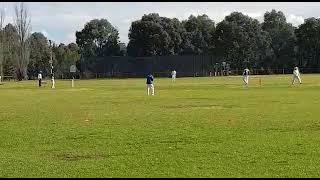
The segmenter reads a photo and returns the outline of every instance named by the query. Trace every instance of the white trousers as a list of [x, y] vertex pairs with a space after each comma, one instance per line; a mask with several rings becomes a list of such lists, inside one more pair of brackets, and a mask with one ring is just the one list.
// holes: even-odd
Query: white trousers
[[154, 95], [154, 85], [152, 84], [147, 84], [147, 95], [150, 95], [150, 91], [151, 89], [151, 94]]
[[52, 88], [55, 88], [55, 81], [56, 80], [52, 79]]
[[175, 81], [176, 77], [176, 75], [172, 75], [172, 81]]
[[301, 85], [301, 80], [300, 76], [293, 75], [292, 85], [293, 84], [295, 83], [295, 80], [298, 80]]
[[244, 76], [243, 75], [243, 80], [246, 86], [247, 84], [248, 86], [249, 76], [248, 75]]

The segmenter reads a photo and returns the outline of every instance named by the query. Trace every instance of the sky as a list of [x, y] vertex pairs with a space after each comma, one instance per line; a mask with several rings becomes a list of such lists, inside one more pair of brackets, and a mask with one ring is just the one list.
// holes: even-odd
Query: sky
[[[128, 43], [128, 32], [132, 21], [140, 19], [144, 14], [155, 13], [159, 13], [159, 15], [171, 18], [175, 17], [181, 20], [187, 19], [191, 15], [207, 14], [216, 24], [223, 20], [225, 16], [235, 11], [241, 12], [262, 22], [264, 12], [274, 10], [281, 11], [286, 15], [287, 21], [291, 23], [296, 27], [303, 23], [305, 18], [314, 17], [319, 18], [320, 2], [25, 2], [29, 10], [31, 20], [32, 32], [42, 32], [47, 38], [59, 43], [69, 44], [76, 41], [75, 32], [83, 29], [85, 24], [91, 20], [105, 18], [119, 31], [119, 37], [121, 42]], [[5, 24], [9, 23], [13, 23], [14, 11], [14, 6], [16, 2], [0, 2], [0, 8], [4, 8], [6, 15]]]

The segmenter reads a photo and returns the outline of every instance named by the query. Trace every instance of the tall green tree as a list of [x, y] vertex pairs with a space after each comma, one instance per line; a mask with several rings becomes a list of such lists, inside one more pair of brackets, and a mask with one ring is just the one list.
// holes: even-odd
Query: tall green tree
[[267, 54], [266, 50], [270, 47], [270, 38], [268, 38], [268, 33], [262, 30], [261, 24], [257, 20], [243, 14], [239, 12], [234, 12], [224, 18], [223, 22], [218, 23], [216, 28], [216, 32], [214, 36], [215, 48], [215, 53], [221, 57], [223, 61], [230, 62], [232, 68], [256, 67], [258, 66]]
[[170, 38], [169, 39], [169, 43], [166, 50], [165, 48], [163, 54], [168, 55], [176, 55], [181, 53], [183, 49], [182, 48], [183, 37], [182, 36], [184, 32], [185, 34], [185, 28], [184, 28], [182, 23], [176, 18], [172, 18], [161, 17], [161, 21], [160, 24], [161, 24], [163, 29], [166, 31]]
[[312, 17], [312, 18], [305, 19], [305, 22], [298, 27], [295, 32], [297, 37], [298, 52], [299, 66], [310, 68], [320, 68], [320, 59], [319, 61], [320, 55], [320, 19]]
[[80, 50], [77, 44], [73, 43], [66, 45], [62, 43], [61, 42], [58, 46], [54, 46], [53, 50], [54, 54], [55, 70], [56, 76], [59, 77], [63, 77], [64, 75], [68, 75], [70, 71], [70, 66], [72, 65], [76, 65], [79, 63], [80, 59]]
[[4, 24], [5, 16], [5, 12], [3, 8], [1, 8], [0, 11], [0, 76], [3, 76], [4, 74], [4, 68], [3, 70], [4, 62], [4, 54], [6, 46], [5, 36], [4, 31]]
[[4, 40], [6, 43], [5, 42], [4, 55], [4, 63], [3, 61], [4, 74], [9, 75], [16, 76], [16, 69], [15, 62], [17, 61], [18, 55], [18, 46], [19, 36], [17, 31], [15, 27], [10, 23], [6, 25], [4, 29]]
[[263, 64], [268, 67], [279, 68], [291, 68], [296, 63], [295, 58], [295, 43], [296, 39], [295, 32], [295, 27], [292, 26], [292, 24], [286, 22], [286, 18], [284, 14], [280, 11], [273, 10], [270, 12], [266, 12], [264, 15], [264, 21], [262, 24], [262, 30], [267, 31], [271, 39], [271, 45], [272, 55], [269, 62], [268, 60]]
[[56, 68], [55, 71], [56, 76], [59, 77], [63, 74], [63, 71], [61, 65], [66, 58], [66, 48], [67, 48], [65, 44], [61, 43], [58, 45], [54, 44], [52, 48], [53, 53], [54, 55], [53, 57], [53, 61], [55, 65], [53, 66]]
[[183, 38], [182, 47], [182, 54], [208, 54], [213, 51], [212, 50], [214, 46], [213, 35], [214, 37], [215, 29], [215, 25], [214, 21], [210, 19], [207, 15], [203, 14], [196, 17], [192, 15], [188, 18], [189, 19], [182, 22], [182, 23], [185, 29], [186, 30], [182, 32], [182, 40]]
[[79, 47], [74, 43], [69, 43], [65, 48], [65, 58], [60, 65], [60, 69], [61, 69], [63, 73], [69, 72], [70, 70], [70, 66], [72, 65], [76, 65], [80, 60]]
[[[163, 26], [164, 22], [162, 22], [163, 18], [158, 15], [160, 14], [153, 13], [143, 16], [141, 20], [133, 21], [129, 30], [129, 41], [127, 49], [130, 56], [145, 56], [162, 55], [173, 54], [174, 49], [174, 45], [170, 44], [171, 40], [170, 35], [166, 31]], [[164, 21], [168, 21], [166, 18]], [[171, 45], [171, 50], [170, 48]]]
[[119, 35], [118, 30], [114, 27], [112, 25], [107, 19], [94, 19], [89, 22], [85, 24], [84, 28], [80, 31], [76, 31], [76, 42], [80, 49], [81, 54], [85, 57], [100, 57], [114, 55], [119, 55], [120, 50], [119, 43]]
[[37, 76], [37, 75], [41, 70], [44, 74], [49, 75], [50, 73], [50, 69], [51, 69], [49, 65], [50, 55], [50, 49], [48, 40], [42, 33], [36, 32], [32, 34], [31, 33], [30, 42], [30, 61], [28, 67], [28, 74], [29, 78], [33, 78]]

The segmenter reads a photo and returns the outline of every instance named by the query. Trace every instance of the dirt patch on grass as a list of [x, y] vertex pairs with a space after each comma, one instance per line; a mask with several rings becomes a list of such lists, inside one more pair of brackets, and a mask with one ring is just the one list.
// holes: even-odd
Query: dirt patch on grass
[[295, 102], [283, 102], [283, 104], [298, 104]]
[[238, 126], [238, 120], [235, 118], [230, 118], [229, 120], [228, 118], [228, 123], [229, 127], [234, 127]]
[[192, 108], [207, 107], [212, 105], [203, 105], [189, 104], [185, 104], [183, 105], [168, 105], [163, 107], [165, 108], [174, 109], [178, 108], [176, 109], [185, 108]]
[[65, 89], [61, 91], [73, 92], [86, 91], [90, 91], [95, 89], [83, 88], [74, 88], [70, 89]]
[[181, 140], [161, 140], [163, 141], [159, 141], [159, 143], [169, 144], [173, 143], [172, 144], [185, 142]]
[[314, 131], [320, 130], [320, 123], [316, 122], [313, 123], [305, 125], [307, 126], [305, 127], [309, 130], [316, 130]]
[[288, 165], [288, 161], [282, 160], [278, 160], [280, 161], [275, 161], [276, 164], [287, 165]]
[[174, 105], [164, 106], [164, 108], [173, 109], [187, 108], [200, 109], [223, 109], [234, 108], [237, 106], [231, 105], [226, 105], [224, 106], [208, 104], [203, 105], [191, 104], [188, 104], [184, 105]]
[[307, 153], [301, 152], [295, 152], [291, 153], [288, 153], [296, 156], [302, 156], [307, 155]]
[[267, 128], [264, 130], [269, 131], [281, 131], [281, 129], [277, 128]]
[[87, 138], [89, 136], [81, 135], [77, 135], [73, 136], [67, 136], [66, 139], [73, 140], [82, 140]]
[[131, 156], [138, 155], [135, 153], [131, 153], [120, 151], [118, 152], [110, 152], [106, 154], [96, 153], [98, 154], [84, 154], [70, 153], [72, 152], [58, 154], [54, 155], [54, 158], [63, 161], [73, 161], [90, 160], [100, 160], [108, 158], [123, 156]]
[[82, 160], [95, 159], [102, 159], [107, 157], [104, 155], [99, 154], [91, 155], [81, 155], [66, 153], [68, 154], [63, 154], [57, 155], [57, 158], [61, 160], [68, 161], [78, 161]]
[[217, 100], [213, 98], [201, 97], [196, 97], [198, 98], [194, 97], [190, 97], [192, 98], [182, 98], [180, 99], [193, 100]]
[[301, 131], [301, 129], [299, 128], [289, 128], [283, 129], [285, 128], [267, 128], [264, 130], [269, 131], [271, 131], [282, 132], [280, 133], [285, 132], [290, 132]]
[[206, 107], [201, 107], [201, 109], [223, 109], [226, 107], [220, 106], [210, 106]]

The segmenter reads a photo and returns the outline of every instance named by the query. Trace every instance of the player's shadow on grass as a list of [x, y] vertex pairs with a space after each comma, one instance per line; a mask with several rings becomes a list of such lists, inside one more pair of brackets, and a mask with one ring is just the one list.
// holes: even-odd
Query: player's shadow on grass
[[233, 105], [222, 105], [224, 106], [213, 104], [205, 104], [201, 105], [191, 104], [185, 104], [183, 105], [167, 105], [162, 107], [167, 108], [173, 108], [171, 109], [179, 108], [177, 109], [182, 108], [200, 108], [209, 109], [207, 108], [212, 109], [225, 109], [234, 108], [238, 107], [239, 109], [239, 106]]

